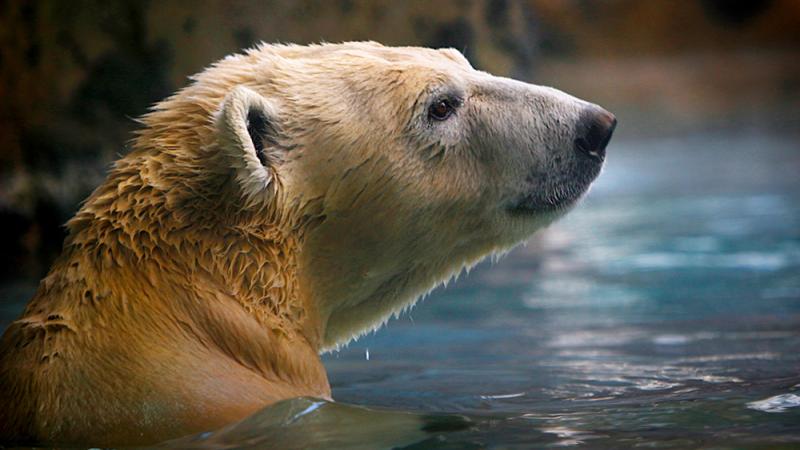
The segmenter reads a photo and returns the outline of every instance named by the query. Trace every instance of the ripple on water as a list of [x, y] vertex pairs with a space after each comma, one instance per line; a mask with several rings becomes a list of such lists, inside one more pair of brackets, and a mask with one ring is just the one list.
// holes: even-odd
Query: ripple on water
[[758, 271], [774, 271], [782, 269], [796, 262], [788, 255], [780, 253], [760, 252], [731, 252], [724, 254], [695, 254], [668, 252], [653, 252], [634, 255], [624, 260], [615, 262], [614, 266], [620, 269], [639, 270], [693, 269], [698, 268], [735, 269]]
[[761, 400], [747, 403], [747, 408], [769, 413], [780, 413], [784, 412], [788, 409], [798, 407], [800, 406], [800, 395], [792, 393], [788, 393], [771, 397]]
[[570, 428], [565, 426], [554, 426], [539, 428], [542, 432], [556, 435], [561, 440], [555, 443], [555, 446], [575, 446], [584, 444], [586, 440], [603, 438], [607, 438], [608, 436]]
[[519, 392], [517, 393], [506, 394], [484, 395], [480, 395], [479, 397], [484, 400], [504, 399], [508, 399], [521, 397], [527, 394], [524, 392]]
[[658, 380], [644, 380], [636, 382], [636, 388], [641, 390], [648, 391], [657, 391], [670, 389], [682, 386], [680, 383], [669, 382]]
[[631, 306], [640, 301], [641, 297], [634, 291], [618, 284], [604, 283], [597, 280], [586, 279], [586, 276], [558, 275], [537, 282], [523, 300], [525, 306], [532, 309], [595, 308], [624, 307]]

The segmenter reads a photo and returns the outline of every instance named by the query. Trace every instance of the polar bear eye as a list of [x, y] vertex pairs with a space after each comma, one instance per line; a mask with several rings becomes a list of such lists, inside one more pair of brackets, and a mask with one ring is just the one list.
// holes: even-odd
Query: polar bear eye
[[440, 121], [445, 120], [451, 116], [454, 110], [454, 106], [449, 100], [445, 99], [440, 99], [430, 105], [428, 112], [430, 118]]

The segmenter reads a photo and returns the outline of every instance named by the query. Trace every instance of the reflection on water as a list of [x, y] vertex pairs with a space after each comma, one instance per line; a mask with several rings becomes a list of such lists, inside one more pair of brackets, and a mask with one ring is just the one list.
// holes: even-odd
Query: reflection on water
[[792, 394], [783, 394], [775, 396], [759, 401], [751, 402], [747, 404], [748, 408], [766, 412], [780, 413], [785, 412], [788, 408], [792, 408], [800, 406], [800, 395]]
[[[607, 167], [588, 199], [578, 209], [526, 246], [519, 248], [494, 265], [485, 264], [446, 289], [440, 289], [409, 314], [342, 350], [325, 356], [335, 398], [344, 404], [319, 403], [306, 399], [278, 405], [219, 432], [195, 438], [190, 445], [205, 448], [274, 446], [338, 446], [434, 448], [522, 448], [555, 446], [693, 448], [701, 446], [789, 448], [800, 445], [800, 179], [800, 153], [797, 137], [743, 133], [641, 142], [614, 142]], [[430, 426], [430, 420], [453, 421], [441, 413], [467, 417], [469, 426]], [[20, 308], [18, 302], [1, 310], [4, 322]], [[352, 407], [345, 404], [369, 406], [379, 411]]]
[[384, 411], [308, 398], [298, 398], [279, 403], [263, 410], [242, 421], [219, 430], [165, 443], [162, 447], [188, 449], [259, 448], [272, 448], [286, 450], [316, 448], [339, 448], [371, 450], [377, 448], [399, 448], [414, 444], [432, 442], [437, 433], [453, 432], [467, 428], [472, 424], [461, 416], [424, 415], [393, 411]]

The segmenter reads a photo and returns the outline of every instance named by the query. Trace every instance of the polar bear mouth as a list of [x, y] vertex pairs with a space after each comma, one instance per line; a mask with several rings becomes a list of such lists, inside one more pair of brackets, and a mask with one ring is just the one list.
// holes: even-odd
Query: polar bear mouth
[[548, 176], [538, 176], [531, 174], [526, 182], [527, 187], [525, 192], [517, 196], [507, 205], [506, 210], [512, 215], [527, 215], [565, 211], [574, 206], [584, 195], [600, 173], [603, 164], [602, 160], [593, 160], [587, 159], [575, 163], [558, 175], [552, 174]]
[[577, 203], [585, 191], [567, 194], [559, 192], [555, 192], [550, 195], [543, 195], [529, 194], [513, 202], [507, 206], [506, 211], [513, 216], [528, 216], [546, 213], [555, 213], [568, 210]]

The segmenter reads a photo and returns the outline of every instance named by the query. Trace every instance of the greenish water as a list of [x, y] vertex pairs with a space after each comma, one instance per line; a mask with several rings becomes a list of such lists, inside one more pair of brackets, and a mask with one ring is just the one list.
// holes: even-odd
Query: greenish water
[[[800, 148], [798, 136], [739, 131], [733, 134], [709, 134], [667, 139], [612, 142], [606, 169], [588, 198], [569, 216], [495, 264], [483, 264], [446, 289], [440, 289], [406, 315], [344, 349], [324, 356], [337, 404], [301, 399], [273, 406], [230, 428], [172, 444], [210, 448], [257, 447], [284, 448], [331, 447], [366, 448], [534, 448], [567, 446], [585, 448], [800, 448]], [[0, 305], [3, 322], [15, 315], [30, 292], [22, 288], [15, 302]]]

